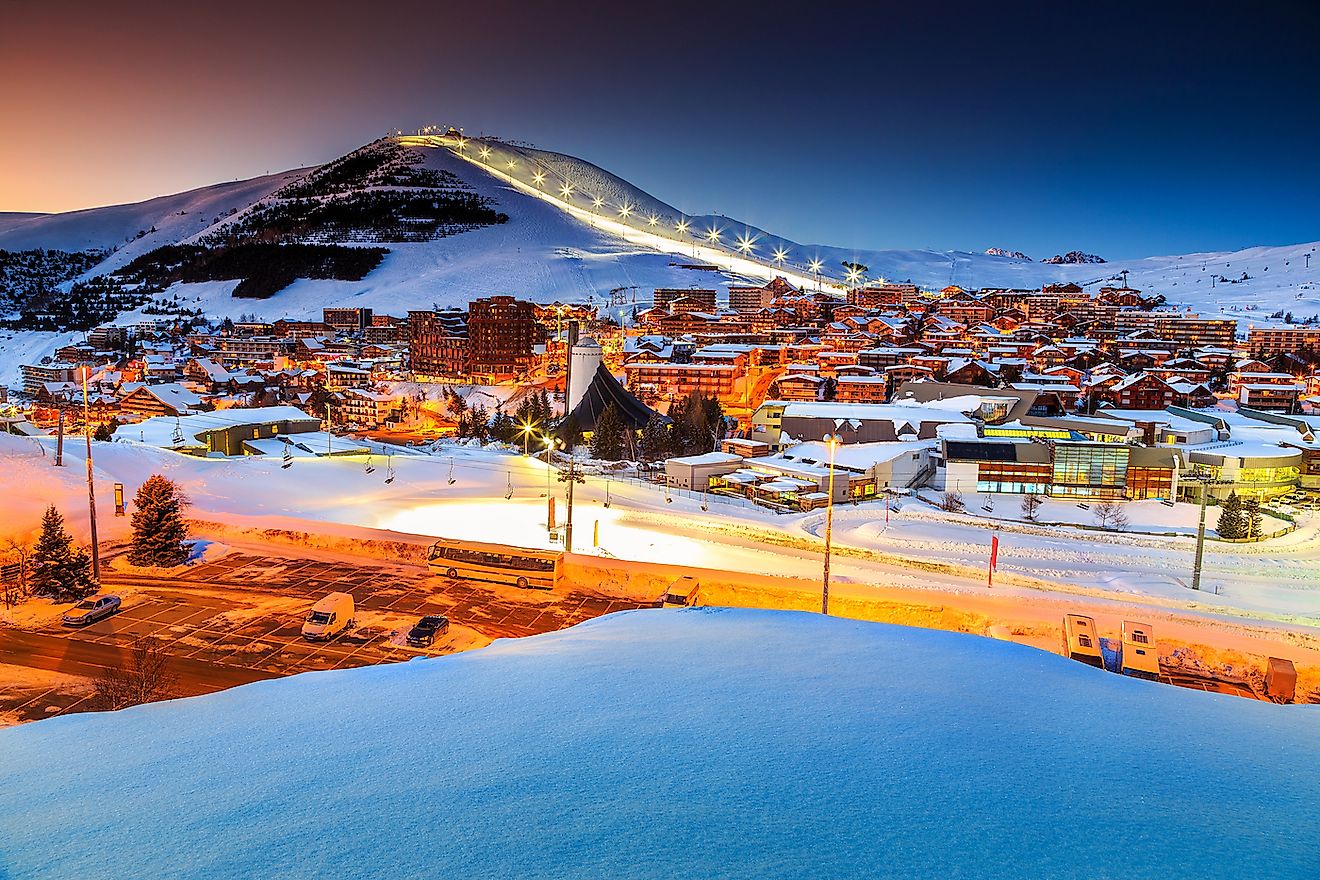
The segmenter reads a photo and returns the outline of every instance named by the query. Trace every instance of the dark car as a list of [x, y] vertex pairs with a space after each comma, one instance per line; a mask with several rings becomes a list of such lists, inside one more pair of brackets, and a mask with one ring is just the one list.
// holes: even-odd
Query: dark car
[[120, 608], [121, 600], [119, 596], [98, 594], [88, 597], [80, 602], [76, 606], [63, 616], [62, 623], [66, 626], [86, 626], [114, 614]]
[[436, 637], [444, 634], [448, 631], [449, 623], [447, 617], [440, 615], [428, 615], [421, 618], [408, 632], [406, 636], [406, 643], [411, 646], [423, 647], [432, 645]]

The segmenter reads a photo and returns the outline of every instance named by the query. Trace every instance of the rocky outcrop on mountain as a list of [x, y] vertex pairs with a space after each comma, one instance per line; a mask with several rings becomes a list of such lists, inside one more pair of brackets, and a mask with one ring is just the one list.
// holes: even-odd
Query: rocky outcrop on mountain
[[1042, 263], [1053, 264], [1063, 264], [1067, 265], [1076, 264], [1082, 264], [1105, 263], [1105, 259], [1097, 255], [1089, 254], [1079, 251], [1071, 251], [1067, 253], [1040, 260]]
[[988, 255], [1024, 260], [1030, 260], [1030, 257], [1021, 251], [1011, 250], [995, 247], [985, 249], [984, 253]]

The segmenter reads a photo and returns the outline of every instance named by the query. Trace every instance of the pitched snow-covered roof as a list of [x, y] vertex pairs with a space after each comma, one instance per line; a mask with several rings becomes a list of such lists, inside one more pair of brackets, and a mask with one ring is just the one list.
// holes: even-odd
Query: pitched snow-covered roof
[[643, 428], [656, 412], [625, 389], [603, 364], [599, 364], [591, 382], [580, 401], [570, 414], [582, 431], [592, 431], [601, 415], [611, 403], [615, 405], [625, 425], [635, 430]]

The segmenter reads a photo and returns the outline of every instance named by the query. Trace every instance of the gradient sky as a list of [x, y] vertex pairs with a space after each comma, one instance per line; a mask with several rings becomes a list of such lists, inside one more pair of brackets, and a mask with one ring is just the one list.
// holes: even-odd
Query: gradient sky
[[1188, 3], [961, 3], [781, 4], [413, 2], [54, 3], [43, 0], [0, 0], [0, 211], [55, 211], [122, 202], [329, 160], [392, 128], [442, 123], [525, 141], [592, 160], [689, 213], [720, 212], [800, 241], [851, 247], [1015, 248], [1038, 258], [1075, 247], [1115, 258], [1320, 240], [1320, 2]]

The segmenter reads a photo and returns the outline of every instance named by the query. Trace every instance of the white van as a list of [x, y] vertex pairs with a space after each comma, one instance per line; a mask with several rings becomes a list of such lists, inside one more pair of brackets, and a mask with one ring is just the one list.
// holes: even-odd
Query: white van
[[668, 608], [673, 607], [685, 607], [697, 604], [697, 596], [698, 582], [693, 576], [681, 576], [670, 586], [662, 597], [662, 607]]
[[310, 611], [302, 627], [302, 637], [309, 641], [328, 640], [351, 626], [354, 618], [354, 600], [351, 594], [339, 592], [327, 595], [317, 602]]

